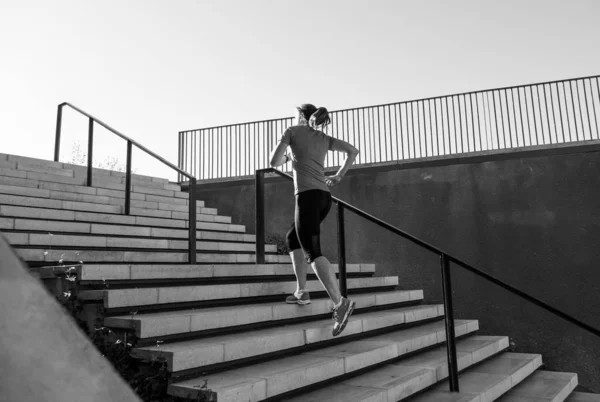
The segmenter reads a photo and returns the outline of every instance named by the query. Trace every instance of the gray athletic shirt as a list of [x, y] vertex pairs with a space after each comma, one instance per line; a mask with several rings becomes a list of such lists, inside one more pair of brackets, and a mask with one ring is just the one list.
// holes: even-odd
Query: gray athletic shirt
[[331, 150], [336, 139], [320, 131], [304, 125], [300, 125], [287, 128], [280, 139], [281, 142], [289, 145], [292, 151], [292, 159], [295, 194], [309, 190], [317, 189], [329, 192], [329, 188], [325, 182], [324, 169], [324, 162], [327, 151]]

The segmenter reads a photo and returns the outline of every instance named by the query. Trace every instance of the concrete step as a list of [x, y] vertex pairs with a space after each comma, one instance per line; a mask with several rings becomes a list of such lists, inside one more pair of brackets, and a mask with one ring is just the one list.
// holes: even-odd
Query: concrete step
[[[7, 163], [18, 163], [43, 169], [72, 170], [76, 172], [87, 172], [87, 167], [68, 163], [58, 162], [42, 159], [16, 155], [4, 154], [0, 153], [0, 164]], [[157, 183], [169, 183], [168, 179], [132, 173], [132, 179], [144, 182]], [[125, 172], [112, 171], [110, 170], [99, 168], [93, 168], [93, 174], [96, 175], [108, 177], [125, 177]]]
[[[27, 233], [22, 233], [9, 232], [3, 234], [12, 247], [27, 246], [35, 246], [44, 250], [51, 247], [81, 247], [106, 248], [149, 249], [157, 250], [160, 249], [170, 249], [179, 250], [188, 249], [188, 241], [184, 240], [174, 240], [155, 238], [117, 237], [110, 237], [98, 235], [74, 235]], [[255, 244], [248, 243], [226, 242], [218, 242], [199, 240], [196, 245], [198, 251], [248, 252], [255, 252]], [[277, 246], [266, 244], [265, 251], [273, 253], [277, 252]]]
[[[402, 400], [418, 392], [443, 380], [448, 377], [446, 347], [439, 347], [405, 359], [398, 360], [360, 375], [295, 397], [282, 398], [287, 401], [394, 401]], [[234, 372], [228, 372], [220, 376], [228, 376], [235, 373], [242, 379], [239, 385], [219, 386], [216, 401], [232, 401], [236, 398], [228, 398], [229, 395], [240, 395], [240, 391], [246, 391], [240, 385], [247, 387], [249, 382], [255, 384], [261, 380], [266, 391], [264, 395], [256, 395], [256, 399], [249, 400], [256, 401], [275, 396], [317, 383], [323, 380], [337, 377], [352, 372], [345, 370], [335, 373], [326, 373], [315, 369], [324, 364], [317, 360], [308, 362], [300, 367], [289, 366], [285, 360], [255, 366], [253, 371], [241, 369]], [[508, 338], [503, 336], [470, 336], [457, 342], [459, 369], [467, 368], [492, 356], [508, 347]], [[279, 366], [280, 373], [269, 373], [260, 366]], [[207, 377], [214, 383], [218, 381], [219, 375]], [[401, 349], [399, 358], [405, 353], [419, 351], [410, 349], [405, 352]], [[308, 381], [307, 374], [317, 374]], [[179, 382], [171, 387], [182, 387]], [[194, 383], [193, 381], [186, 381], [186, 385]], [[302, 375], [297, 369], [303, 369]], [[209, 387], [214, 392], [215, 388]]]
[[[0, 230], [11, 230], [37, 232], [51, 233], [55, 235], [62, 233], [75, 233], [108, 235], [165, 238], [188, 239], [188, 229], [160, 228], [145, 226], [141, 226], [77, 222], [54, 221], [34, 219], [2, 217], [0, 215]], [[212, 240], [255, 243], [256, 235], [230, 232], [214, 232], [197, 230], [197, 239], [202, 240]]]
[[[276, 295], [288, 295], [296, 290], [296, 281], [279, 281], [273, 282], [200, 285], [190, 286], [176, 286], [168, 287], [121, 289], [94, 291], [83, 291], [78, 294], [85, 299], [87, 293], [97, 298], [99, 294], [103, 298], [105, 308], [114, 308], [176, 303], [192, 302]], [[398, 285], [398, 277], [370, 277], [366, 278], [347, 278], [348, 289], [364, 289], [380, 287], [393, 287]], [[321, 283], [316, 280], [309, 280], [306, 285], [308, 291], [324, 291]]]
[[573, 373], [550, 372], [538, 370], [517, 385], [497, 400], [499, 402], [564, 402], [567, 398], [578, 385], [578, 379], [577, 374]]
[[[119, 205], [110, 205], [86, 202], [66, 201], [58, 199], [42, 198], [27, 196], [0, 194], [0, 205], [8, 205], [26, 207], [44, 208], [77, 211], [86, 211], [91, 212], [122, 215], [124, 212], [124, 207]], [[140, 208], [132, 207], [130, 211], [130, 216], [148, 216], [169, 219], [176, 219], [188, 221], [188, 212], [182, 212], [167, 210]], [[231, 217], [199, 213], [197, 216], [197, 221], [224, 223], [231, 224]]]
[[[160, 357], [165, 358], [169, 370], [173, 372], [203, 367], [300, 347], [330, 340], [334, 338], [331, 332], [333, 325], [332, 320], [329, 318], [321, 320], [251, 331], [156, 346], [152, 346], [132, 349], [132, 356], [139, 358], [151, 360]], [[368, 313], [352, 316], [343, 332], [335, 338], [342, 339], [348, 336], [383, 328], [420, 321], [442, 316], [443, 312], [438, 305], [428, 306], [406, 307], [386, 311], [386, 319], [380, 319], [381, 312]], [[321, 356], [333, 355], [348, 350], [348, 345], [339, 345], [328, 349], [323, 349], [313, 352]], [[393, 357], [397, 357], [397, 344], [389, 341], [384, 343], [386, 351]], [[362, 343], [371, 343], [369, 339]], [[378, 346], [383, 346], [381, 341]]]
[[[167, 218], [156, 218], [152, 217], [103, 213], [65, 209], [64, 206], [60, 208], [42, 208], [25, 206], [7, 205], [0, 205], [0, 215], [6, 217], [21, 218], [40, 219], [58, 221], [74, 221], [96, 223], [108, 223], [120, 225], [129, 225], [150, 226], [174, 228], [188, 228], [188, 220]], [[214, 215], [203, 215], [199, 214], [197, 217], [197, 230], [207, 230], [243, 233], [245, 232], [245, 226], [211, 221], [204, 221], [200, 219], [214, 219]]]
[[[114, 198], [125, 199], [125, 189], [115, 189], [92, 187], [82, 185], [61, 183], [45, 181], [40, 179], [32, 179], [24, 178], [22, 174], [17, 174], [12, 176], [2, 175], [2, 170], [0, 167], [0, 184], [8, 186], [35, 188], [56, 191], [90, 195], [106, 196]], [[133, 191], [131, 194], [131, 200], [154, 202], [176, 205], [188, 205], [187, 197], [170, 197], [158, 195], [141, 193]], [[203, 200], [197, 200], [197, 206], [204, 206]]]
[[[124, 206], [125, 201], [124, 198], [112, 197], [100, 195], [94, 195], [71, 192], [57, 191], [39, 188], [5, 185], [0, 184], [0, 194], [22, 196], [26, 196], [56, 200], [72, 201], [107, 205]], [[174, 211], [187, 213], [188, 209], [187, 205], [168, 204], [156, 202], [137, 200], [131, 199], [131, 208], [140, 208], [165, 211]], [[214, 208], [208, 208], [197, 206], [197, 212], [212, 215], [217, 215], [217, 210]]]
[[[27, 172], [31, 172], [44, 173], [73, 178], [87, 178], [87, 168], [76, 165], [70, 165], [59, 168], [48, 166], [42, 164], [29, 162], [7, 161], [0, 163], [0, 168], [16, 170]], [[163, 181], [153, 181], [150, 177], [143, 178], [136, 175], [132, 175], [132, 184], [136, 184], [144, 187], [161, 189], [177, 191], [181, 191], [181, 187], [175, 184], [169, 183], [167, 179], [159, 179]], [[96, 179], [117, 184], [125, 184], [126, 181], [124, 172], [122, 176], [116, 176], [108, 174], [100, 174], [95, 169], [91, 180], [95, 181]]]
[[495, 401], [530, 375], [542, 365], [542, 355], [534, 354], [504, 353], [470, 369], [460, 375], [459, 380], [460, 393], [450, 393], [448, 383], [443, 383], [410, 400], [416, 402], [468, 402]]
[[573, 392], [566, 400], [566, 402], [600, 402], [600, 394], [585, 393], [579, 392]]
[[[75, 175], [73, 170], [52, 168], [52, 167], [43, 168], [38, 166], [25, 165], [17, 163], [14, 168], [8, 166], [5, 161], [0, 168], [0, 176], [14, 177], [18, 178], [48, 182], [83, 186], [87, 184], [87, 179], [86, 174], [81, 172]], [[157, 195], [169, 197], [188, 198], [188, 194], [181, 191], [180, 187], [170, 184], [163, 184], [141, 181], [137, 179], [132, 179], [132, 190], [138, 193]], [[125, 187], [125, 178], [98, 175], [92, 178], [92, 187], [124, 191]]]
[[[224, 277], [269, 276], [294, 275], [292, 264], [268, 264], [250, 265], [246, 264], [220, 265], [167, 265], [163, 264], [143, 265], [122, 265], [116, 264], [102, 265], [84, 264], [75, 271], [80, 281], [140, 280], [173, 279], [209, 278]], [[347, 273], [375, 273], [375, 264], [347, 264]], [[337, 264], [332, 264], [336, 274], [339, 270]]]
[[[154, 251], [90, 250], [78, 248], [27, 249], [15, 247], [17, 253], [25, 262], [36, 263], [44, 262], [50, 264], [58, 264], [62, 260], [65, 264], [88, 263], [147, 263], [151, 264], [170, 263], [186, 263], [188, 259], [187, 252]], [[255, 254], [241, 253], [237, 254], [223, 253], [207, 253], [197, 253], [197, 262], [210, 264], [255, 263]], [[286, 255], [265, 254], [266, 263], [290, 263], [290, 257]]]
[[[198, 309], [192, 309], [169, 312], [108, 317], [104, 319], [104, 326], [127, 329], [133, 329], [138, 338], [148, 338], [238, 326], [272, 321], [287, 320], [296, 318], [317, 316], [332, 313], [332, 301], [328, 299], [313, 299], [311, 304], [302, 306], [279, 302]], [[392, 304], [419, 301], [423, 301], [423, 292], [419, 290], [407, 291], [377, 292], [373, 293], [352, 295], [352, 300], [356, 301], [356, 312], [367, 308], [384, 306]]]
[[[186, 396], [197, 397], [204, 393], [216, 393], [215, 401], [237, 401], [243, 395], [244, 400], [259, 401], [280, 395], [293, 390], [374, 366], [435, 345], [444, 342], [446, 337], [443, 322], [436, 322], [407, 329], [403, 329], [383, 335], [306, 352], [301, 354], [224, 372], [175, 383], [170, 386], [168, 393], [175, 396]], [[455, 327], [457, 336], [466, 335], [479, 329], [477, 321], [471, 320], [456, 320]], [[355, 397], [335, 399], [337, 392], [333, 392], [322, 397], [304, 399], [312, 401], [359, 401]], [[207, 381], [207, 387], [203, 391], [200, 385]], [[336, 391], [343, 392], [346, 387], [337, 387]], [[371, 401], [384, 401], [387, 399], [367, 399]]]

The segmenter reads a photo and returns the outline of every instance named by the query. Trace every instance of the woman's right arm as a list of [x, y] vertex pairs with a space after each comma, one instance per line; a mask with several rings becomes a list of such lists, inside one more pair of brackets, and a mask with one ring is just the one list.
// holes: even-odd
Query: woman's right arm
[[346, 153], [346, 157], [343, 162], [342, 165], [338, 171], [335, 176], [329, 176], [327, 179], [330, 186], [337, 184], [346, 173], [354, 162], [356, 158], [359, 153], [359, 150], [348, 142], [336, 138], [333, 142], [331, 149], [335, 151]]

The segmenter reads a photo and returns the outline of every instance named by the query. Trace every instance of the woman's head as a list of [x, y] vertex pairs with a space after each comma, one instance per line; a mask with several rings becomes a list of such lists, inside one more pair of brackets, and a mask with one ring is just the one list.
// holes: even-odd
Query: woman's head
[[325, 107], [321, 107], [317, 108], [311, 104], [303, 104], [299, 107], [297, 107], [299, 114], [299, 121], [309, 125], [312, 127], [317, 127], [325, 125], [330, 124], [331, 120], [328, 112]]

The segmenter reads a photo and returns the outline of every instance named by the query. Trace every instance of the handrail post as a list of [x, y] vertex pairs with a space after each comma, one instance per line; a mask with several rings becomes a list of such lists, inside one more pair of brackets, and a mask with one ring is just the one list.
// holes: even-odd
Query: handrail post
[[93, 158], [93, 134], [94, 122], [92, 118], [89, 118], [88, 135], [88, 142], [87, 165], [87, 186], [90, 187], [92, 186], [92, 180]]
[[256, 247], [256, 264], [265, 264], [265, 249], [264, 245], [265, 231], [264, 202], [264, 171], [260, 170], [255, 170], [255, 206], [256, 210], [255, 213]]
[[456, 347], [455, 330], [452, 299], [451, 276], [448, 257], [446, 254], [441, 254], [440, 258], [442, 274], [443, 292], [445, 320], [448, 367], [450, 391], [453, 392], [459, 392], [458, 369]]
[[189, 246], [188, 260], [189, 264], [196, 264], [196, 234], [197, 219], [196, 186], [196, 178], [189, 178], [189, 196], [188, 200], [189, 214], [188, 220], [189, 238]]
[[343, 297], [347, 297], [346, 265], [345, 242], [344, 214], [344, 205], [338, 202], [337, 209], [338, 254], [339, 278], [339, 284], [340, 292]]
[[127, 145], [127, 151], [126, 172], [125, 195], [125, 215], [130, 215], [130, 211], [131, 189], [131, 179], [132, 157], [132, 142], [128, 140]]
[[61, 105], [58, 105], [57, 114], [56, 126], [55, 143], [54, 157], [54, 161], [57, 162], [59, 161], [60, 149], [61, 136], [62, 122], [62, 114], [63, 104], [59, 104]]

